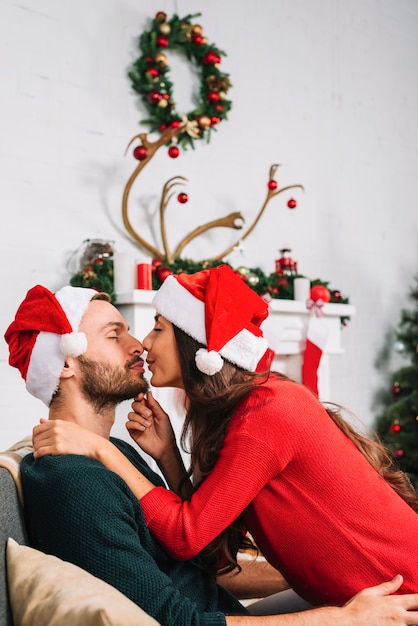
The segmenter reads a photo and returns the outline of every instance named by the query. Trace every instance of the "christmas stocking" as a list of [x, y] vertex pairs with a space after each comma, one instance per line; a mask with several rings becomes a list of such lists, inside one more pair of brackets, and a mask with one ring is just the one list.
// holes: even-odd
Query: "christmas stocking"
[[326, 343], [328, 332], [327, 326], [323, 318], [324, 314], [319, 306], [315, 305], [311, 308], [311, 312], [308, 324], [305, 349], [303, 357], [302, 370], [302, 383], [308, 387], [318, 397], [318, 370], [324, 347]]

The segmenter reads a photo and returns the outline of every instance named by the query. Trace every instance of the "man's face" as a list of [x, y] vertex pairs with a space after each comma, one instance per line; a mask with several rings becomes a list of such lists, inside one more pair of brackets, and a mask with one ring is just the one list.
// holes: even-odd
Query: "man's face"
[[90, 402], [99, 407], [110, 404], [114, 405], [132, 398], [139, 393], [147, 391], [148, 385], [144, 377], [143, 359], [141, 357], [143, 350], [142, 344], [129, 333], [128, 325], [117, 309], [106, 301], [94, 300], [89, 305], [80, 325], [79, 330], [86, 334], [88, 342], [87, 351], [78, 359], [81, 375], [80, 389]]

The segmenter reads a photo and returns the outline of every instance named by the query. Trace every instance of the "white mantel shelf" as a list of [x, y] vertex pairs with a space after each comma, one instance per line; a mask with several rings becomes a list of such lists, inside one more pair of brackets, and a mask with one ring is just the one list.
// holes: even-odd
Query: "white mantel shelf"
[[[296, 380], [300, 380], [302, 359], [310, 311], [306, 307], [306, 303], [299, 301], [273, 299], [270, 305], [270, 314], [262, 327], [271, 347], [277, 353], [273, 363], [273, 369], [283, 372]], [[355, 315], [355, 307], [351, 305], [335, 303], [330, 303], [323, 306], [324, 315], [323, 319], [327, 326], [328, 334], [318, 374], [318, 383], [320, 399], [332, 400], [329, 379], [330, 356], [343, 353], [343, 338], [344, 330], [341, 325], [341, 317], [351, 317]], [[152, 302], [155, 291], [133, 290], [129, 292], [116, 294], [117, 306], [130, 325], [132, 334], [141, 340], [153, 328], [155, 311]]]

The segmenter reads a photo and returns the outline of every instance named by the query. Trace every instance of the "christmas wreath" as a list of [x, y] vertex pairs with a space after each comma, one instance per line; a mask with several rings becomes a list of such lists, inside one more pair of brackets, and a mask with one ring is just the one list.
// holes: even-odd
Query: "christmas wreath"
[[[231, 85], [228, 74], [221, 72], [219, 66], [225, 53], [207, 40], [200, 25], [192, 22], [200, 13], [180, 18], [175, 14], [169, 21], [165, 13], [159, 11], [152, 22], [151, 29], [142, 33], [139, 39], [139, 47], [141, 54], [134, 62], [128, 73], [133, 89], [139, 94], [149, 113], [149, 118], [140, 122], [149, 125], [151, 132], [157, 131], [162, 132], [168, 128], [177, 128], [183, 123], [188, 122], [184, 130], [170, 141], [179, 143], [185, 149], [190, 146], [194, 148], [194, 139], [205, 139], [209, 142], [211, 131], [222, 121], [226, 119], [233, 103], [225, 97]], [[199, 100], [194, 109], [185, 115], [181, 115], [176, 111], [173, 99], [173, 85], [169, 77], [170, 68], [165, 53], [168, 49], [182, 52], [188, 60], [193, 62], [200, 72], [200, 81]]]

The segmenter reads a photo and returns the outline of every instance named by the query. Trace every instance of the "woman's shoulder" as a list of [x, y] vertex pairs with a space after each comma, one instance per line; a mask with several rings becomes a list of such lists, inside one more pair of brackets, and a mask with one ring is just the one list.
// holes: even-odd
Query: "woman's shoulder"
[[277, 372], [271, 372], [267, 378], [262, 378], [256, 381], [252, 395], [253, 399], [268, 401], [294, 401], [298, 402], [303, 400], [309, 402], [313, 402], [319, 404], [315, 397], [304, 385]]
[[268, 416], [269, 424], [279, 420], [282, 425], [287, 421], [293, 423], [296, 416], [299, 422], [303, 422], [310, 415], [324, 412], [323, 407], [314, 395], [302, 384], [276, 373], [271, 373], [267, 379], [261, 379], [254, 385], [254, 389], [238, 408], [237, 413], [243, 420], [250, 420], [253, 426], [257, 421], [265, 422]]

